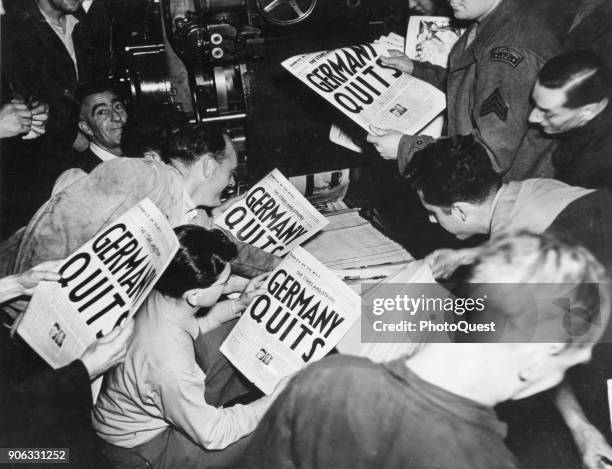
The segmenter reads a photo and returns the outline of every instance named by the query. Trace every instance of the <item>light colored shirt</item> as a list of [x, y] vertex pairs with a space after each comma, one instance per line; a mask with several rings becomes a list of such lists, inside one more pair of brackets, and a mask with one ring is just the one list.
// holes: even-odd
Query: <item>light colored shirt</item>
[[72, 35], [74, 29], [79, 20], [74, 15], [70, 14], [65, 15], [65, 27], [47, 15], [43, 10], [39, 8], [44, 18], [51, 28], [57, 35], [64, 45], [73, 62], [76, 74], [78, 79], [78, 68], [75, 50]]
[[181, 225], [187, 224], [191, 224], [195, 223], [195, 220], [198, 216], [198, 212], [195, 204], [192, 199], [187, 192], [183, 188], [183, 203]]
[[81, 4], [82, 7], [86, 13], [88, 12], [93, 2], [93, 0], [83, 0]]
[[171, 425], [178, 428], [197, 444], [211, 450], [224, 448], [253, 431], [265, 411], [262, 399], [246, 406], [238, 405], [227, 408], [216, 408], [206, 403], [204, 396], [205, 386], [205, 374], [196, 363], [193, 342], [199, 332], [197, 320], [167, 301], [161, 294], [154, 290], [136, 315], [135, 331], [124, 362], [106, 375], [103, 389], [92, 413], [93, 426], [100, 437], [109, 443], [126, 448], [131, 448], [149, 441]]
[[536, 179], [521, 181], [513, 181], [503, 185], [494, 204], [491, 220], [491, 237], [506, 231], [513, 231], [525, 229], [538, 233], [544, 232], [553, 222], [560, 213], [573, 201], [594, 191], [578, 187], [570, 186], [562, 182], [551, 179]]
[[100, 146], [93, 142], [90, 142], [89, 146], [90, 150], [104, 162], [104, 161], [108, 161], [117, 158], [117, 156], [106, 149]]

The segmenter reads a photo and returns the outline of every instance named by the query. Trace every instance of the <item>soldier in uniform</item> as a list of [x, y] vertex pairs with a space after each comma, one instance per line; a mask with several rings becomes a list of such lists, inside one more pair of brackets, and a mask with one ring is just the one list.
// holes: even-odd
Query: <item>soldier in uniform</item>
[[[487, 147], [495, 169], [506, 180], [520, 180], [530, 177], [542, 177], [553, 176], [550, 160], [551, 143], [534, 129], [528, 129], [528, 117], [531, 109], [530, 94], [540, 68], [550, 58], [559, 52], [559, 45], [547, 22], [519, 0], [451, 0], [450, 5], [457, 20], [472, 20], [468, 29], [457, 42], [451, 52], [447, 69], [430, 64], [416, 62], [399, 53], [385, 59], [387, 64], [428, 82], [445, 91], [447, 95], [447, 135], [475, 133]], [[428, 137], [405, 135], [395, 131], [373, 128], [368, 139], [385, 158], [398, 158], [401, 174], [414, 153], [428, 144], [432, 139]]]

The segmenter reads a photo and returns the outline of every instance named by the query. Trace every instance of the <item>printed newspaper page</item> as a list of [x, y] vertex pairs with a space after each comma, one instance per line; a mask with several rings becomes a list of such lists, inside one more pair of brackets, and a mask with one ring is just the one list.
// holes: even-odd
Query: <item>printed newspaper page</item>
[[408, 24], [405, 45], [405, 54], [412, 59], [422, 62], [427, 62], [447, 68], [448, 58], [452, 48], [464, 31], [464, 29], [454, 26], [451, 22], [451, 18], [442, 16], [411, 16]]
[[302, 248], [296, 246], [268, 278], [265, 294], [255, 299], [247, 309], [221, 347], [221, 352], [250, 380], [266, 394], [270, 394], [282, 378], [325, 356], [336, 344], [360, 316], [360, 297], [344, 284], [340, 279]]
[[59, 269], [62, 278], [61, 282], [43, 282], [36, 289], [17, 331], [26, 342], [48, 363], [55, 368], [61, 367], [80, 357], [86, 348], [98, 338], [108, 333], [125, 319], [131, 317], [145, 298], [178, 249], [178, 241], [164, 214], [147, 198], [142, 201], [100, 232], [67, 259]]
[[276, 168], [254, 186], [250, 190], [244, 199], [235, 204], [214, 221], [218, 226], [231, 232], [238, 240], [262, 249], [267, 252], [281, 256], [287, 253], [295, 246], [300, 244], [328, 224], [328, 220], [316, 210], [296, 188]]
[[405, 38], [395, 33], [391, 33], [387, 36], [383, 35], [373, 42], [376, 44], [380, 44], [388, 48], [403, 51], [405, 47]]
[[[394, 360], [404, 355], [411, 355], [419, 348], [420, 344], [407, 341], [399, 343], [362, 343], [361, 336], [361, 322], [357, 321], [349, 330], [336, 346], [341, 353], [366, 357], [377, 363]], [[378, 292], [390, 283], [436, 283], [430, 267], [424, 259], [403, 265], [392, 274], [380, 281], [372, 280], [364, 280], [361, 290], [362, 301], [368, 302], [377, 296]]]
[[363, 148], [350, 137], [338, 124], [332, 123], [330, 128], [329, 139], [332, 142], [360, 154], [363, 153]]
[[388, 46], [381, 44], [366, 44], [333, 50], [300, 55], [286, 60], [281, 64], [290, 72], [366, 130], [369, 131], [370, 125], [385, 129], [391, 129], [414, 135], [444, 110], [446, 103], [444, 93], [427, 83], [382, 64], [380, 57], [388, 54]]

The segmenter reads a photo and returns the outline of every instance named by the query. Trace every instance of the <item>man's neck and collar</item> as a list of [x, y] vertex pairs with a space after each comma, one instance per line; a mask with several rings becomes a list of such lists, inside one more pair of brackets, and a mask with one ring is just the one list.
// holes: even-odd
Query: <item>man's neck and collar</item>
[[195, 218], [200, 214], [195, 203], [186, 188], [184, 186], [183, 191], [183, 209], [182, 207], [183, 224], [188, 224], [192, 223]]
[[[497, 355], [492, 348], [498, 344], [484, 344], [432, 343], [425, 346], [419, 353], [408, 359], [404, 363], [406, 367], [421, 379], [445, 391], [469, 400], [487, 408], [491, 408], [511, 397], [511, 393], [508, 389], [508, 380], [504, 380], [506, 370], [499, 369], [498, 376], [492, 376], [497, 368], [493, 362]], [[482, 361], [487, 360], [488, 365]]]
[[67, 14], [54, 8], [53, 7], [48, 0], [35, 0], [38, 7], [44, 16], [49, 19], [56, 24], [61, 25], [64, 29]]
[[492, 231], [494, 217], [499, 204], [500, 199], [507, 188], [507, 184], [503, 183], [500, 188], [496, 191], [495, 195], [488, 200], [488, 211], [487, 230], [487, 234], [490, 234]]
[[478, 32], [477, 37], [473, 43], [474, 54], [478, 55], [486, 48], [492, 38], [496, 37], [500, 29], [505, 27], [509, 22], [513, 21], [516, 17], [524, 8], [523, 3], [519, 0], [501, 0], [493, 5], [492, 8], [476, 20], [478, 25]]
[[72, 36], [74, 29], [79, 22], [78, 18], [72, 14], [67, 14], [52, 7], [48, 0], [34, 0], [43, 18], [47, 23], [51, 29], [58, 37], [63, 44], [72, 61], [73, 61], [75, 74], [77, 79], [79, 78], [78, 62]]
[[90, 151], [100, 158], [103, 161], [108, 161], [118, 157], [122, 157], [123, 153], [120, 147], [115, 149], [109, 149], [100, 145], [93, 141], [90, 141], [89, 147]]
[[492, 221], [500, 198], [505, 189], [505, 184], [502, 184], [498, 190], [488, 196], [486, 200], [481, 203], [473, 204], [474, 208], [469, 215], [472, 228], [472, 235], [481, 234], [489, 234], [491, 230]]
[[498, 8], [499, 6], [504, 0], [496, 0], [496, 1], [491, 7], [489, 10], [479, 17], [475, 19], [475, 23], [480, 23], [490, 16], [492, 12]]
[[176, 325], [187, 332], [194, 339], [199, 335], [199, 328], [197, 320], [194, 315], [197, 309], [189, 306], [183, 297], [178, 299], [166, 296], [154, 290], [153, 300], [155, 303], [155, 308], [159, 314], [163, 316], [168, 322]]

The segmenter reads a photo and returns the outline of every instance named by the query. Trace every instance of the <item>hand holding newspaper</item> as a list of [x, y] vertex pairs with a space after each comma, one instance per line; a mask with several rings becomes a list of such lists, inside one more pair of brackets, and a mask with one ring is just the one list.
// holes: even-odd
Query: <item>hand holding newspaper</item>
[[214, 222], [220, 227], [229, 231], [240, 241], [262, 249], [267, 252], [281, 256], [313, 235], [329, 223], [327, 219], [317, 211], [295, 187], [276, 168], [250, 189], [244, 199], [236, 203]]
[[285, 60], [282, 64], [285, 68], [367, 131], [373, 126], [385, 129], [396, 130], [406, 134], [414, 135], [445, 109], [445, 95], [441, 91], [425, 82], [387, 66], [382, 65], [380, 57], [388, 54], [388, 47], [384, 44], [366, 44], [341, 49], [300, 55]]
[[220, 348], [221, 352], [251, 381], [266, 394], [270, 394], [282, 378], [325, 356], [337, 343], [360, 315], [360, 298], [333, 273], [302, 248], [296, 246], [269, 276], [266, 283], [266, 292], [252, 302]]
[[17, 331], [26, 342], [48, 363], [55, 368], [61, 367], [80, 357], [88, 346], [134, 314], [178, 249], [178, 241], [164, 214], [147, 198], [138, 204], [101, 231], [63, 262], [58, 271], [61, 276], [60, 282], [43, 282], [36, 289]]

